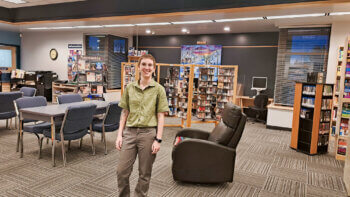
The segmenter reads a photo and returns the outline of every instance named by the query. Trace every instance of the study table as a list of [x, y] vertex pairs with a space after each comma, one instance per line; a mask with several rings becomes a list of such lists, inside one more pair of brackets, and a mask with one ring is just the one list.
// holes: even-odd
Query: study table
[[63, 120], [66, 110], [69, 106], [73, 106], [79, 104], [88, 103], [92, 103], [96, 105], [96, 110], [95, 114], [101, 114], [105, 112], [109, 102], [105, 101], [91, 100], [93, 101], [87, 101], [79, 102], [64, 104], [57, 104], [45, 106], [38, 107], [26, 108], [20, 110], [20, 157], [23, 157], [23, 139], [22, 120], [25, 119], [29, 119], [41, 121], [50, 122], [51, 124], [51, 133], [53, 146], [52, 151], [52, 165], [55, 166], [55, 159], [54, 155], [55, 147], [55, 122], [60, 122]]
[[[244, 108], [248, 108], [250, 106], [254, 106], [254, 99], [253, 97], [245, 96], [237, 96], [236, 99], [236, 104], [240, 106], [242, 110], [243, 113]], [[273, 98], [269, 98], [268, 101], [268, 105], [272, 103], [273, 103]]]

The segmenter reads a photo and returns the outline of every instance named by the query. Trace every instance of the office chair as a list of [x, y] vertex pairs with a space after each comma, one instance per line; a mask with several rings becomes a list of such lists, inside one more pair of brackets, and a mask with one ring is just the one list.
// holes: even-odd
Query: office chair
[[260, 94], [256, 96], [254, 100], [254, 106], [250, 106], [249, 109], [254, 116], [255, 120], [255, 121], [259, 121], [259, 120], [264, 122], [265, 123], [266, 123], [267, 111], [267, 106], [266, 108], [268, 101], [268, 96], [265, 94]]

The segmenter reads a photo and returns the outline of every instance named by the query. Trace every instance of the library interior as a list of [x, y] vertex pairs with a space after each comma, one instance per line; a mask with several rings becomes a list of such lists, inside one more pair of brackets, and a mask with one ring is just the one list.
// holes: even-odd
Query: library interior
[[0, 196], [223, 196], [350, 196], [350, 52], [350, 0], [249, 0], [210, 1], [112, 0], [0, 0]]

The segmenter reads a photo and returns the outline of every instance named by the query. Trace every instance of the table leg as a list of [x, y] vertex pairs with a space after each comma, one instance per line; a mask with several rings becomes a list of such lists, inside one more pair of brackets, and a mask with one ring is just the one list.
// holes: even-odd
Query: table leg
[[243, 98], [240, 98], [240, 103], [241, 111], [243, 114]]
[[94, 139], [93, 140], [94, 136], [94, 132], [92, 130], [92, 125], [90, 125], [90, 135], [92, 146], [92, 151], [94, 156], [95, 154]]
[[63, 165], [65, 168], [66, 165], [66, 156], [65, 151], [64, 136], [62, 130], [60, 132], [61, 143], [62, 149]]
[[51, 132], [52, 148], [52, 164], [54, 168], [55, 166], [55, 148], [56, 144], [55, 135], [55, 128], [54, 119], [55, 118], [51, 117]]

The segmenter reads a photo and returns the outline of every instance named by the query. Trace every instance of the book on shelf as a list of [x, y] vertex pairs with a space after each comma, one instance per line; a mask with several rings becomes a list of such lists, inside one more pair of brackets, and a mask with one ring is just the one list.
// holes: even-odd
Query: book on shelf
[[88, 71], [87, 73], [86, 71], [86, 76], [87, 80], [85, 81], [91, 82], [95, 82], [96, 81], [95, 72], [92, 72]]
[[346, 155], [347, 147], [347, 141], [343, 139], [338, 139], [338, 147], [337, 154], [342, 155]]
[[315, 99], [316, 98], [310, 97], [302, 97], [302, 106], [307, 107], [314, 107]]

